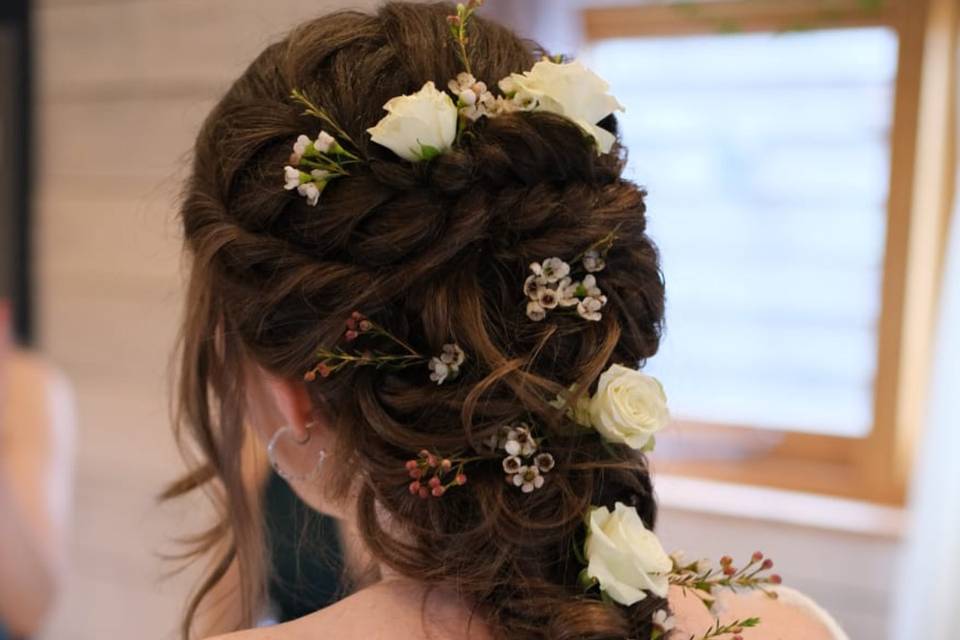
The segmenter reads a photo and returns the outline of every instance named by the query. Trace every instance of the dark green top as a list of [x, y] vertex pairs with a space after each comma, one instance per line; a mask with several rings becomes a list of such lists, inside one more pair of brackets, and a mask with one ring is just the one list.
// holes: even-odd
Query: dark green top
[[343, 568], [343, 555], [334, 519], [313, 510], [302, 501], [282, 478], [272, 472], [265, 491], [264, 514], [273, 567], [269, 588], [270, 596], [280, 623], [304, 616], [335, 602], [344, 596], [341, 577]]

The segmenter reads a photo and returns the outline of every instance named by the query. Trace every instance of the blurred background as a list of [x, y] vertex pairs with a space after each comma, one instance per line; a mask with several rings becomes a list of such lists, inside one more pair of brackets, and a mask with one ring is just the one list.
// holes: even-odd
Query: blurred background
[[[952, 223], [956, 182], [956, 82], [960, 0], [489, 0], [483, 11], [556, 51], [578, 56], [609, 82], [627, 111], [620, 119], [632, 179], [647, 187], [651, 234], [661, 247], [668, 290], [668, 328], [661, 353], [648, 364], [668, 389], [676, 424], [659, 444], [656, 465], [665, 545], [694, 556], [749, 555], [757, 546], [774, 558], [787, 583], [807, 592], [834, 613], [855, 640], [916, 637], [947, 640], [960, 626], [960, 475], [953, 461], [960, 452], [960, 235]], [[207, 511], [202, 501], [156, 506], [155, 496], [182, 468], [169, 428], [169, 363], [181, 309], [183, 276], [175, 212], [179, 186], [199, 123], [228, 84], [263, 47], [300, 21], [339, 8], [372, 9], [377, 2], [320, 0], [3, 0], [0, 16], [0, 288], [20, 350], [7, 357], [7, 379], [28, 368], [43, 411], [35, 424], [10, 408], [23, 399], [12, 382], [0, 431], [0, 515], [36, 511], [20, 540], [41, 539], [54, 590], [37, 639], [172, 638], [195, 572], [164, 577], [174, 538], [202, 526]], [[31, 424], [49, 425], [49, 436], [31, 447], [15, 445]], [[0, 539], [0, 583], [10, 583], [13, 543]]]

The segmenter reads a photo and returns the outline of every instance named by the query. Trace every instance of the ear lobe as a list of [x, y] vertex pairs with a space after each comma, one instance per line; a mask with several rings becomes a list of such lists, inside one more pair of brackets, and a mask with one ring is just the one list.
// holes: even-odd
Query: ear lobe
[[304, 384], [299, 381], [292, 381], [271, 376], [267, 376], [267, 385], [277, 407], [283, 417], [286, 424], [291, 428], [293, 437], [298, 441], [306, 440], [309, 436], [308, 427], [314, 420], [314, 411], [309, 395]]

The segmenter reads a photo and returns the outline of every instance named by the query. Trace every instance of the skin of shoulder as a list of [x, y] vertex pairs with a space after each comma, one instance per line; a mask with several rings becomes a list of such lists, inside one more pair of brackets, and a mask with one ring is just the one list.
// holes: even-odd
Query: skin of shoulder
[[362, 637], [366, 640], [392, 640], [396, 638], [421, 638], [433, 640], [491, 640], [480, 615], [471, 618], [469, 609], [453, 597], [436, 592], [430, 593], [424, 610], [425, 589], [421, 586], [404, 580], [392, 580], [378, 583], [360, 591], [328, 607], [293, 621], [271, 627], [253, 629], [217, 636], [208, 640], [315, 640], [323, 638], [347, 638]]
[[724, 592], [717, 597], [716, 608], [717, 614], [709, 612], [697, 597], [676, 587], [672, 587], [668, 597], [680, 638], [687, 634], [701, 636], [718, 619], [725, 624], [752, 617], [761, 618], [758, 627], [744, 629], [740, 635], [746, 640], [837, 640], [837, 636], [819, 616], [808, 608], [800, 606], [791, 598], [771, 598], [759, 592], [740, 593]]

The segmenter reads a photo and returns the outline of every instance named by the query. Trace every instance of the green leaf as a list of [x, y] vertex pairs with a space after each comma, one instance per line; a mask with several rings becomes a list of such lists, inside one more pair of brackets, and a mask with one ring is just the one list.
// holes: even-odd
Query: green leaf
[[580, 546], [575, 544], [573, 545], [573, 549], [575, 556], [580, 563], [587, 566], [588, 562], [585, 556], [585, 548], [582, 549]]
[[431, 145], [420, 143], [419, 157], [424, 161], [429, 161], [441, 155], [442, 152], [437, 148]]
[[579, 572], [578, 577], [578, 583], [580, 584], [584, 591], [588, 591], [598, 584], [598, 581], [594, 578], [589, 576], [586, 567]]

